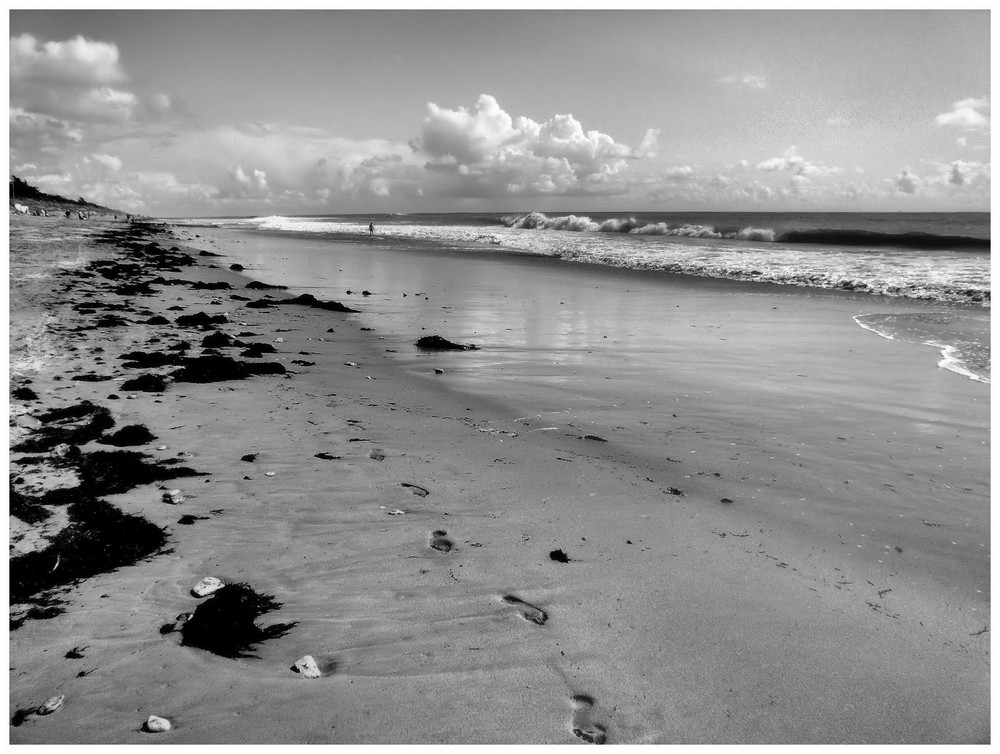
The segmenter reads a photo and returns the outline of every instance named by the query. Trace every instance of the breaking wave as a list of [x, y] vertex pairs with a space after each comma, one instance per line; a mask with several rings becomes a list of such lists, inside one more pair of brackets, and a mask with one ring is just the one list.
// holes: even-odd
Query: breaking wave
[[[695, 222], [680, 223], [654, 222], [627, 215], [596, 221], [587, 216], [572, 214], [550, 217], [540, 212], [488, 217], [433, 215], [382, 220], [374, 238], [369, 238], [367, 216], [284, 216], [199, 220], [201, 224], [280, 233], [323, 235], [332, 240], [405, 249], [422, 247], [458, 249], [473, 253], [487, 251], [552, 257], [571, 262], [614, 267], [922, 299], [965, 302], [991, 306], [989, 252], [972, 247], [940, 250], [926, 246], [926, 235], [945, 240], [953, 235], [904, 234], [923, 245], [908, 249], [891, 244], [830, 244], [830, 230], [806, 233], [799, 242], [788, 242], [789, 232], [775, 226], [747, 224], [727, 227]], [[837, 231], [836, 238], [890, 238], [901, 234], [878, 233], [844, 234]], [[987, 245], [989, 239], [974, 239]]]
[[633, 217], [615, 218], [597, 222], [586, 216], [569, 215], [550, 217], [540, 212], [533, 212], [523, 215], [506, 215], [501, 219], [509, 228], [584, 232], [615, 233], [717, 239], [725, 239], [796, 244], [813, 244], [839, 246], [891, 247], [913, 249], [990, 250], [990, 239], [958, 235], [947, 235], [919, 232], [890, 233], [860, 229], [828, 229], [824, 228], [777, 231], [771, 228], [747, 227], [740, 229], [718, 229], [712, 225], [661, 222], [645, 224]]

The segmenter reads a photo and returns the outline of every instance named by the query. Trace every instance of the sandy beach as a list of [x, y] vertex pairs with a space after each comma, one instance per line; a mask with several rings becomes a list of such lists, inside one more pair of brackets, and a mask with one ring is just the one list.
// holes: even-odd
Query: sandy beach
[[[517, 353], [413, 351], [414, 335], [438, 335], [462, 344], [485, 340], [490, 316], [446, 322], [401, 305], [402, 281], [365, 269], [340, 287], [369, 284], [378, 295], [335, 298], [360, 314], [335, 311], [327, 295], [286, 305], [303, 291], [254, 288], [253, 252], [230, 238], [192, 228], [140, 230], [112, 221], [88, 227], [51, 218], [11, 217], [12, 360], [31, 342], [33, 356], [11, 367], [11, 489], [52, 509], [34, 523], [11, 517], [11, 558], [43, 552], [65, 522], [74, 482], [121, 511], [163, 529], [164, 543], [131, 565], [56, 584], [54, 615], [30, 614], [27, 600], [11, 606], [9, 709], [11, 743], [206, 744], [624, 744], [987, 743], [990, 739], [989, 387], [933, 367], [934, 351], [907, 343], [891, 349], [850, 319], [859, 297], [766, 286], [737, 297], [721, 282], [673, 280], [679, 310], [671, 349], [634, 364], [616, 360], [613, 312], [568, 323], [568, 332], [609, 330], [606, 369], [573, 363], [574, 343], [562, 343], [550, 374], [523, 374]], [[194, 646], [179, 617], [220, 597], [194, 597], [192, 588], [209, 575], [272, 596], [281, 607], [256, 617], [258, 627], [291, 624], [234, 658]], [[152, 437], [116, 450], [143, 453], [154, 480], [104, 495], [84, 459], [115, 448], [101, 441], [138, 424]], [[83, 442], [46, 440], [49, 429], [77, 426], [50, 416], [90, 401], [114, 422]], [[655, 392], [633, 390], [625, 376], [654, 369], [664, 377]], [[644, 295], [634, 278], [603, 283], [624, 301]], [[461, 291], [442, 288], [429, 294], [436, 309], [457, 304]], [[615, 401], [594, 398], [596, 382], [619, 378]], [[165, 378], [158, 390], [124, 387], [141, 374]], [[315, 658], [319, 678], [292, 669], [305, 655]], [[143, 730], [151, 714], [171, 721], [166, 733]], [[58, 581], [64, 560], [32, 561]], [[34, 712], [47, 698], [66, 698], [51, 715]], [[73, 265], [31, 263], [46, 252]], [[539, 280], [555, 262], [543, 260], [528, 274]], [[909, 312], [920, 303], [877, 302]], [[207, 325], [177, 320], [203, 312]]]

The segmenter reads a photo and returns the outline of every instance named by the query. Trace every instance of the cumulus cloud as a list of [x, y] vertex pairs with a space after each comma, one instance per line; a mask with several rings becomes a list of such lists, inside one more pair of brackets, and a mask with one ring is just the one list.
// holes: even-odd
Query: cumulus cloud
[[682, 180], [690, 178], [695, 172], [693, 167], [687, 165], [668, 168], [664, 173], [664, 176], [670, 179], [677, 180]]
[[901, 172], [896, 175], [893, 180], [897, 192], [913, 195], [917, 193], [923, 182], [918, 176], [911, 171], [909, 167], [905, 167]]
[[513, 196], [616, 194], [624, 190], [628, 161], [645, 158], [656, 145], [658, 131], [648, 130], [636, 150], [597, 130], [585, 130], [580, 122], [570, 114], [556, 114], [542, 124], [523, 116], [512, 118], [491, 95], [482, 94], [472, 110], [443, 108], [431, 102], [419, 138], [411, 143], [415, 150], [427, 157], [426, 169], [439, 177], [438, 189], [458, 195], [484, 197]]
[[124, 82], [127, 78], [119, 63], [119, 53], [116, 45], [87, 39], [77, 36], [67, 41], [51, 41], [42, 43], [29, 33], [10, 38], [10, 74], [12, 81], [37, 84], [72, 84], [90, 86], [110, 85]]
[[757, 169], [766, 172], [792, 171], [797, 176], [803, 177], [808, 176], [823, 177], [841, 173], [842, 169], [838, 167], [825, 166], [810, 162], [798, 153], [797, 147], [792, 145], [782, 155], [757, 163]]
[[989, 128], [990, 122], [990, 104], [987, 97], [981, 98], [969, 98], [954, 102], [950, 111], [938, 115], [935, 119], [935, 123], [939, 126], [954, 126], [974, 131], [985, 130]]
[[979, 162], [956, 160], [950, 163], [942, 163], [932, 162], [931, 165], [936, 172], [936, 176], [927, 179], [926, 184], [936, 184], [954, 189], [988, 188], [990, 175], [990, 165]]
[[793, 145], [788, 148], [781, 156], [768, 159], [757, 164], [757, 169], [768, 172], [796, 169], [805, 162], [803, 157], [798, 154], [797, 147]]
[[91, 155], [86, 159], [91, 162], [101, 166], [112, 172], [120, 171], [122, 166], [122, 161], [118, 158], [112, 155], [103, 153], [96, 153]]
[[[29, 33], [10, 38], [10, 93], [11, 155], [14, 160], [40, 153], [48, 155], [50, 162], [58, 151], [86, 141], [91, 148], [115, 137], [138, 123], [160, 123], [173, 107], [168, 95], [141, 95], [127, 87], [129, 79], [120, 60], [118, 47], [111, 43], [92, 40], [79, 36], [63, 41], [41, 42]], [[56, 165], [49, 165], [46, 175], [62, 175]], [[156, 122], [148, 120], [155, 115]]]
[[230, 184], [223, 193], [227, 196], [247, 197], [252, 196], [263, 196], [267, 194], [268, 186], [265, 172], [255, 168], [248, 173], [240, 163], [229, 169]]

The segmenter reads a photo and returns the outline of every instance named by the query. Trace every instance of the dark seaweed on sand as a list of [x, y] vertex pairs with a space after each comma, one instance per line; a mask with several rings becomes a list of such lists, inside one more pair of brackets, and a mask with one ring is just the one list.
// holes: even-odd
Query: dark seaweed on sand
[[226, 356], [216, 355], [203, 355], [205, 356], [181, 359], [182, 368], [172, 373], [171, 377], [176, 382], [204, 383], [245, 379], [252, 375], [285, 374], [287, 370], [280, 364], [275, 362], [257, 363], [239, 361]]
[[160, 550], [167, 540], [164, 531], [145, 519], [124, 513], [102, 499], [86, 498], [69, 505], [71, 523], [54, 537], [50, 545], [43, 550], [20, 555], [10, 560], [10, 599], [12, 603], [29, 601], [41, 592], [77, 581], [133, 563]]
[[11, 396], [17, 400], [30, 401], [38, 400], [38, 395], [30, 387], [22, 386], [12, 391]]
[[201, 648], [221, 656], [234, 658], [251, 656], [250, 651], [260, 642], [285, 635], [296, 623], [275, 624], [267, 627], [261, 627], [256, 624], [257, 618], [282, 606], [272, 596], [260, 594], [246, 583], [228, 584], [197, 607], [192, 617], [184, 623], [181, 629], [183, 645]]
[[32, 498], [18, 492], [11, 483], [9, 489], [9, 514], [28, 524], [37, 524], [51, 517], [52, 513]]
[[146, 374], [124, 381], [121, 385], [121, 389], [127, 391], [158, 392], [165, 392], [167, 384], [166, 381], [158, 375]]
[[425, 350], [456, 350], [460, 351], [471, 350], [479, 350], [474, 344], [464, 345], [450, 341], [438, 335], [426, 336], [422, 337], [415, 343], [416, 347]]
[[97, 441], [101, 444], [111, 445], [119, 447], [143, 445], [148, 444], [157, 438], [143, 425], [139, 424], [125, 426], [114, 433], [106, 435]]
[[275, 301], [273, 303], [281, 305], [298, 305], [338, 312], [347, 313], [359, 313], [359, 310], [353, 309], [342, 304], [336, 301], [325, 301], [317, 299], [312, 294], [302, 294], [294, 298]]
[[81, 456], [75, 463], [77, 473], [81, 480], [81, 488], [94, 494], [114, 494], [124, 492], [141, 485], [182, 477], [205, 476], [205, 472], [198, 472], [190, 468], [178, 466], [170, 467], [154, 462], [150, 463], [147, 455], [134, 451], [96, 451]]
[[[11, 513], [29, 522], [38, 521], [45, 510], [42, 506], [66, 506], [69, 524], [56, 534], [46, 549], [17, 556], [10, 560], [10, 603], [35, 603], [28, 611], [9, 625], [13, 631], [29, 618], [40, 619], [48, 618], [61, 612], [57, 598], [45, 592], [133, 563], [162, 551], [166, 540], [166, 532], [143, 518], [123, 512], [97, 496], [124, 492], [143, 484], [179, 477], [203, 475], [187, 467], [174, 467], [153, 463], [144, 454], [132, 451], [99, 451], [88, 454], [71, 454], [59, 459], [48, 459], [53, 465], [74, 468], [80, 481], [77, 487], [55, 489], [35, 498], [11, 489]], [[36, 462], [43, 459], [22, 459], [22, 462]]]
[[81, 445], [96, 439], [115, 424], [107, 408], [98, 406], [88, 401], [61, 409], [54, 409], [37, 416], [44, 426], [37, 430], [30, 437], [10, 449], [16, 452], [36, 452], [50, 450], [60, 444]]

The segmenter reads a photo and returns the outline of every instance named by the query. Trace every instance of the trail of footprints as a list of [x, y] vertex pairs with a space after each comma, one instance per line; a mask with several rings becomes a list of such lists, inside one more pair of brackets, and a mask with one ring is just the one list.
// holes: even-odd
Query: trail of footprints
[[[571, 729], [574, 735], [588, 743], [597, 744], [605, 744], [607, 736], [607, 728], [592, 719], [592, 712], [595, 705], [595, 698], [585, 694], [577, 694], [571, 697], [571, 704], [573, 711], [571, 719]], [[501, 599], [503, 603], [514, 606], [523, 619], [540, 626], [545, 624], [549, 618], [547, 612], [541, 608], [511, 594], [504, 594]], [[444, 554], [450, 553], [454, 545], [447, 535], [447, 531], [440, 529], [432, 531], [428, 547]], [[401, 487], [409, 489], [413, 494], [423, 497], [429, 496], [429, 491], [422, 487], [408, 483], [400, 483]]]

